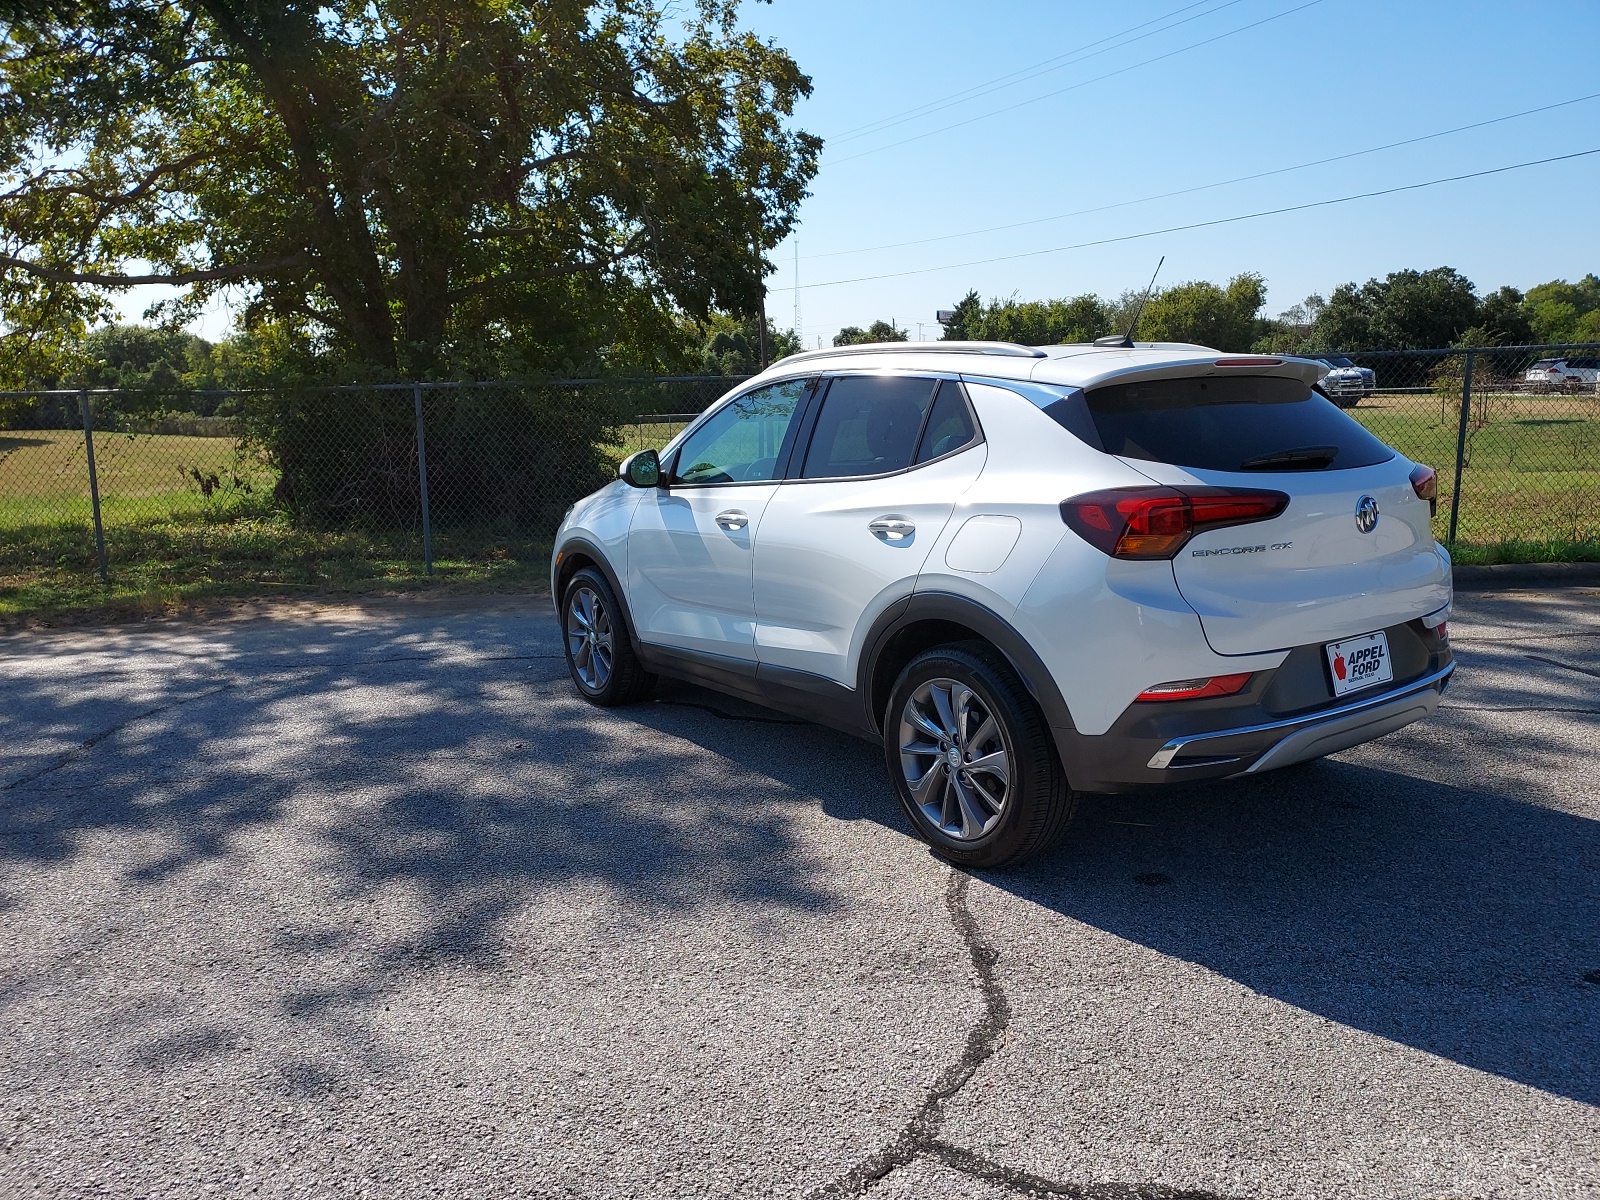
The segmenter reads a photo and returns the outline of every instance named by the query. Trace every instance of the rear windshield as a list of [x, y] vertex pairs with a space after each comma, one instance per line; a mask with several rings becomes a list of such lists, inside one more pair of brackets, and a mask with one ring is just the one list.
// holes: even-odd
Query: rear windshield
[[1104, 386], [1083, 394], [1104, 451], [1118, 456], [1209, 470], [1234, 471], [1335, 470], [1367, 466], [1393, 459], [1395, 452], [1302, 381], [1282, 377], [1238, 376], [1154, 380]]

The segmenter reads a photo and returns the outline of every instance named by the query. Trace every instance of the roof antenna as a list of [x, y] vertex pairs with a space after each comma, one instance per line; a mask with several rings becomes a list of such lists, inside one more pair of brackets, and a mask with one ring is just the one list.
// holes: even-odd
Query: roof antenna
[[1164, 262], [1164, 254], [1158, 262], [1157, 267], [1134, 313], [1127, 332], [1121, 335], [1111, 335], [1094, 340], [1094, 345], [1103, 347], [1122, 348], [1134, 348], [1133, 335], [1152, 292], [1155, 280]]

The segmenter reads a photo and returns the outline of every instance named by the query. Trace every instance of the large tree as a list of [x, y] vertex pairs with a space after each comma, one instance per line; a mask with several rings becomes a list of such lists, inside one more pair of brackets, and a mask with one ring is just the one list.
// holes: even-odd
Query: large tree
[[0, 54], [0, 311], [9, 374], [40, 369], [45, 347], [71, 339], [109, 311], [109, 297], [136, 283], [170, 283], [186, 289], [169, 317], [183, 317], [224, 286], [244, 285], [249, 319], [294, 326], [330, 355], [372, 374], [479, 369], [507, 352], [530, 366], [594, 365], [608, 348], [678, 329], [671, 310], [754, 312], [761, 306], [767, 251], [787, 234], [815, 169], [820, 142], [786, 120], [811, 84], [785, 52], [737, 28], [737, 0], [696, 0], [687, 14], [654, 0], [0, 0], [6, 39]]
[[1453, 268], [1439, 267], [1424, 271], [1406, 270], [1392, 272], [1382, 280], [1370, 279], [1363, 285], [1348, 283], [1335, 289], [1313, 327], [1311, 341], [1320, 349], [1344, 350], [1437, 348], [1452, 345], [1480, 319], [1480, 303], [1472, 282]]

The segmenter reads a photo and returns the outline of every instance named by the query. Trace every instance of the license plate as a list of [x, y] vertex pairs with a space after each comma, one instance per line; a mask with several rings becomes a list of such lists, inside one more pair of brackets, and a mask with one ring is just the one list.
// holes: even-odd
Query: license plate
[[1386, 633], [1378, 632], [1326, 645], [1325, 649], [1335, 696], [1341, 696], [1373, 685], [1392, 681], [1394, 677]]

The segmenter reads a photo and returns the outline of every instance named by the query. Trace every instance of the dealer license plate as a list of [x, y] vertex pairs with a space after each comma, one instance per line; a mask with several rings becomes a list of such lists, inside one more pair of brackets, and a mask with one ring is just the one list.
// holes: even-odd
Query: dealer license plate
[[1386, 632], [1381, 631], [1327, 645], [1325, 649], [1329, 665], [1334, 694], [1340, 696], [1381, 683], [1391, 682], [1394, 678]]

